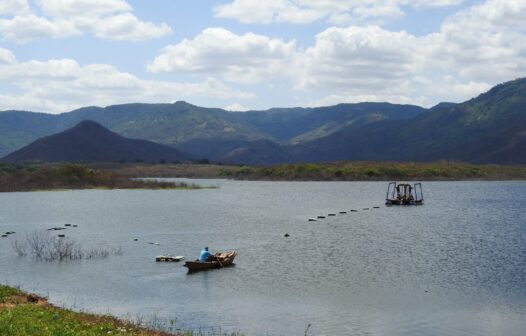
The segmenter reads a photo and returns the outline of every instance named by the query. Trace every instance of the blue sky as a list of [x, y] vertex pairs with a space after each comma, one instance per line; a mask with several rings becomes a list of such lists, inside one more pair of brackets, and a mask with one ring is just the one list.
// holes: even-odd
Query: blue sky
[[295, 106], [320, 106], [347, 102], [378, 101], [432, 106], [441, 101], [461, 102], [483, 92], [495, 84], [525, 76], [526, 69], [526, 0], [496, 1], [438, 0], [433, 2], [421, 0], [217, 0], [213, 1], [135, 0], [0, 0], [0, 110], [14, 109], [58, 113], [89, 105], [105, 106], [115, 104], [137, 102], [157, 103], [184, 100], [197, 105], [240, 110]]

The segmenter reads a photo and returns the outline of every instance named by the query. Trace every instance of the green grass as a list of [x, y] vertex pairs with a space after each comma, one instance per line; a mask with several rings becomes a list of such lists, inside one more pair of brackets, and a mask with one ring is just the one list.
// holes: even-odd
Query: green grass
[[99, 316], [91, 314], [82, 313], [78, 313], [49, 305], [45, 299], [29, 294], [24, 293], [17, 289], [11, 287], [0, 285], [0, 335], [21, 336], [64, 336], [85, 335], [89, 336], [94, 335], [163, 335], [162, 333], [145, 330], [142, 330], [131, 324], [123, 322], [109, 316]]
[[21, 293], [20, 291], [14, 288], [1, 285], [0, 286], [0, 303], [2, 303], [7, 299], [12, 296], [16, 295], [20, 295]]
[[[45, 299], [32, 294], [28, 294], [11, 287], [0, 285], [0, 335], [19, 336], [84, 336], [119, 335], [142, 336], [166, 336], [170, 335], [183, 336], [199, 336], [204, 334], [187, 331], [174, 331], [170, 333], [154, 330], [154, 327], [150, 328], [141, 327], [134, 323], [123, 321], [107, 315], [98, 315], [68, 310], [50, 305]], [[220, 336], [242, 336], [237, 333], [221, 333]]]
[[95, 317], [91, 315], [76, 313], [69, 311], [51, 307], [43, 307], [33, 304], [19, 304], [13, 308], [0, 311], [0, 334], [16, 336], [29, 335], [55, 336], [60, 335], [66, 336], [89, 335], [140, 335], [140, 332], [134, 327], [118, 323], [113, 319], [109, 317]]

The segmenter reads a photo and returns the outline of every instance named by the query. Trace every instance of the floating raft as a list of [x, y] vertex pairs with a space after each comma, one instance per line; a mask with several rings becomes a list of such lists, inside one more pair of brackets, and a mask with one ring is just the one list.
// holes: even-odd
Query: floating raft
[[314, 218], [313, 218], [309, 218], [308, 221], [310, 222], [314, 222], [318, 220]]
[[164, 255], [160, 255], [162, 256], [157, 256], [155, 259], [156, 262], [178, 262], [183, 260], [186, 258], [183, 256], [176, 256]]

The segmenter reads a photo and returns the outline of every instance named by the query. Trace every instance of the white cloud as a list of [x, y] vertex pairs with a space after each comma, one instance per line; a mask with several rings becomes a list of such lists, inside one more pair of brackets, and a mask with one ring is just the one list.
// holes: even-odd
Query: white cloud
[[461, 12], [446, 20], [439, 34], [435, 39], [437, 40], [434, 57], [438, 60], [443, 58], [442, 66], [445, 70], [453, 63], [458, 70], [460, 77], [465, 80], [473, 80], [490, 82], [509, 79], [526, 74], [526, 15], [526, 1], [506, 1], [490, 0]]
[[14, 41], [18, 43], [26, 43], [39, 38], [60, 38], [86, 34], [90, 34], [103, 39], [138, 41], [147, 39], [158, 38], [171, 33], [172, 29], [166, 23], [158, 24], [140, 20], [131, 13], [132, 8], [125, 0], [40, 0], [36, 2], [37, 6], [44, 14], [43, 16], [27, 13], [0, 19], [0, 39]]
[[99, 64], [80, 65], [76, 61], [69, 59], [42, 61], [17, 62], [12, 53], [4, 49], [0, 49], [0, 57], [7, 58], [8, 62], [0, 63], [0, 81], [8, 84], [10, 94], [0, 94], [0, 109], [25, 109], [37, 111], [56, 112], [62, 112], [89, 105], [97, 105], [104, 106], [113, 104], [135, 102], [146, 102], [155, 103], [186, 99], [205, 98], [222, 100], [245, 99], [255, 99], [255, 94], [235, 89], [212, 77], [198, 83], [182, 83], [141, 79], [132, 74], [120, 71], [111, 65]]
[[162, 37], [172, 32], [171, 28], [166, 24], [157, 25], [150, 22], [140, 21], [133, 15], [129, 13], [122, 14], [106, 17], [102, 19], [98, 18], [89, 18], [81, 21], [80, 25], [85, 26], [87, 31], [91, 30], [95, 36], [105, 39], [137, 41]]
[[23, 14], [27, 14], [30, 12], [29, 5], [27, 1], [28, 0], [1, 0], [0, 3], [0, 16], [15, 15]]
[[27, 15], [25, 16], [16, 16], [10, 19], [0, 19], [0, 36], [6, 40], [13, 40], [19, 43], [25, 43], [38, 38], [48, 37], [57, 38], [76, 35], [81, 33], [74, 25], [71, 21], [59, 19], [59, 20], [52, 21], [46, 18], [33, 15]]
[[301, 65], [302, 76], [300, 78], [299, 87], [307, 88], [318, 87], [327, 87], [339, 89], [351, 89], [355, 87], [361, 89], [384, 89], [400, 83], [413, 75], [418, 57], [418, 43], [417, 38], [404, 32], [390, 32], [374, 26], [369, 27], [330, 28], [317, 35], [315, 45], [306, 50]]
[[48, 15], [60, 17], [77, 16], [88, 16], [109, 14], [121, 12], [127, 12], [132, 11], [132, 7], [124, 0], [38, 0], [40, 8]]
[[12, 64], [16, 63], [16, 58], [15, 56], [10, 50], [3, 48], [0, 47], [0, 65], [3, 64]]
[[448, 6], [460, 4], [464, 0], [441, 0], [437, 1], [415, 0], [302, 0], [269, 0], [265, 1], [253, 0], [234, 0], [227, 3], [215, 6], [214, 11], [216, 17], [235, 19], [244, 23], [261, 23], [284, 22], [300, 24], [305, 24], [324, 19], [335, 24], [346, 24], [352, 22], [358, 22], [371, 19], [376, 20], [381, 18], [389, 19], [403, 15], [402, 6], [423, 7], [429, 7]]
[[[468, 8], [445, 20], [439, 31], [423, 36], [416, 36], [404, 31], [392, 31], [376, 26], [331, 27], [317, 34], [314, 45], [301, 49], [296, 43], [254, 34], [237, 35], [224, 29], [216, 28], [207, 29], [195, 37], [167, 47], [161, 53], [148, 67], [148, 71], [199, 74], [217, 74], [231, 82], [242, 83], [263, 83], [267, 80], [290, 82], [296, 90], [294, 94], [301, 104], [312, 105], [364, 100], [371, 101], [387, 101], [431, 106], [441, 101], [462, 101], [478, 94], [498, 83], [526, 75], [526, 16], [522, 15], [526, 10], [526, 2], [489, 0]], [[327, 1], [303, 1], [302, 5], [319, 6], [340, 5], [343, 10], [352, 2]], [[269, 2], [254, 4], [254, 13], [265, 16], [265, 12], [255, 9], [292, 2], [274, 0]], [[426, 6], [424, 1], [396, 1], [399, 5]], [[452, 5], [458, 2], [445, 0], [434, 4], [441, 5]]]
[[464, 101], [488, 89], [495, 84], [526, 75], [526, 15], [526, 2], [490, 0], [466, 9], [447, 19], [438, 32], [419, 37], [403, 32], [393, 32], [377, 27], [330, 28], [317, 35], [315, 46], [307, 49], [301, 58], [298, 88], [303, 89], [306, 94], [315, 90], [326, 93], [323, 98], [309, 104], [319, 104], [361, 100], [412, 103], [430, 106], [440, 101]]
[[186, 39], [178, 44], [166, 47], [162, 51], [148, 67], [149, 72], [200, 73], [213, 73], [223, 75], [226, 79], [231, 81], [254, 82], [279, 76], [291, 65], [296, 47], [295, 42], [286, 42], [280, 39], [273, 39], [263, 36], [250, 33], [242, 35], [237, 35], [223, 28], [207, 28], [192, 40]]
[[250, 109], [238, 103], [234, 103], [232, 104], [225, 107], [224, 106], [224, 110], [226, 110], [232, 112], [245, 112], [249, 110]]

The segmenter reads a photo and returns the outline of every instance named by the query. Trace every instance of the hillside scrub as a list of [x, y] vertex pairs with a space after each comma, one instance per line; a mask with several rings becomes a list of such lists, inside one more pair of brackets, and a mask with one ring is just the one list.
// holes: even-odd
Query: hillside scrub
[[200, 187], [194, 185], [189, 185], [182, 183], [177, 183], [135, 180], [123, 175], [112, 171], [95, 169], [79, 164], [65, 164], [61, 165], [0, 165], [0, 192], [36, 191], [41, 190], [87, 189], [174, 189], [178, 188], [185, 189], [196, 189]]

